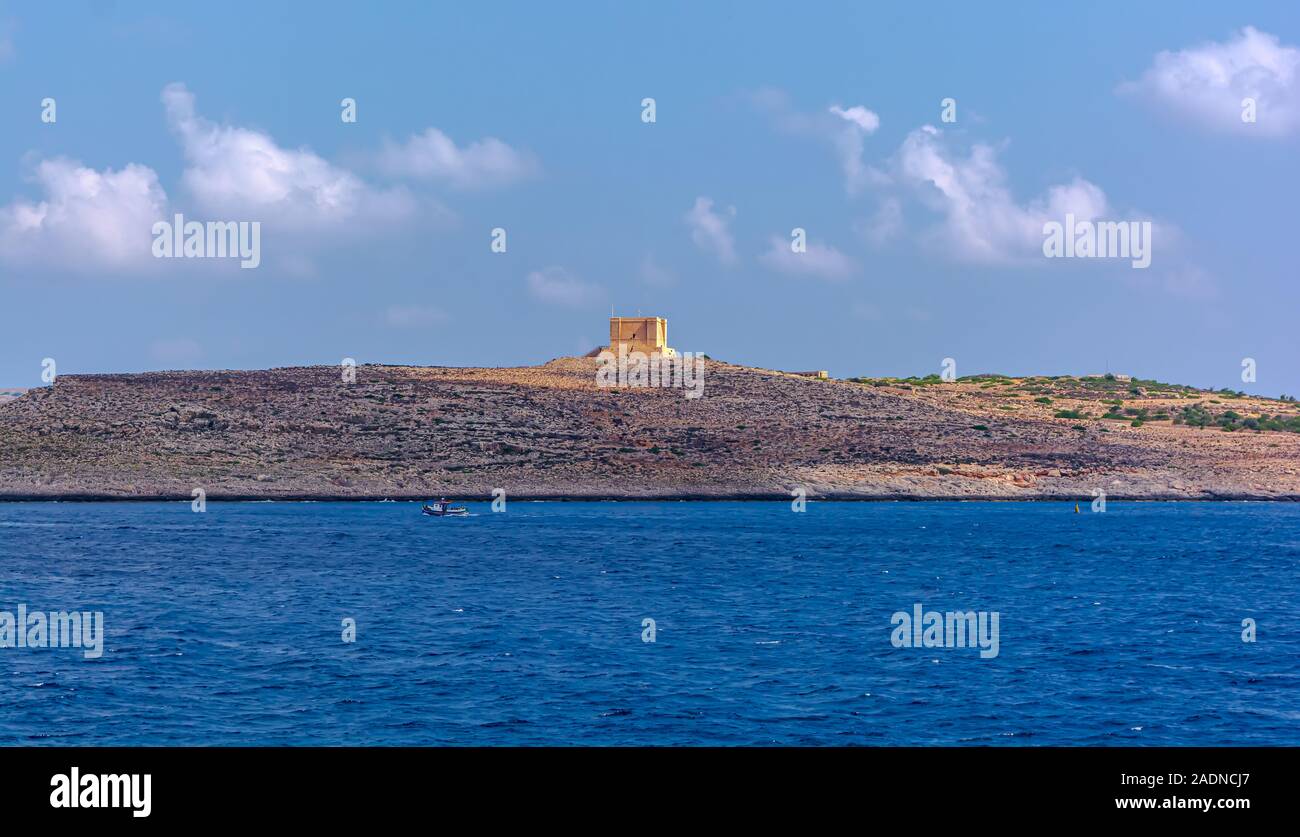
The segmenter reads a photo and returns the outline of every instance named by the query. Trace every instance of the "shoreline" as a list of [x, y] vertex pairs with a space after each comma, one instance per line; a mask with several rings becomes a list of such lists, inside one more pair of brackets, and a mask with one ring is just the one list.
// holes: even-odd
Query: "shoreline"
[[[756, 492], [740, 494], [661, 494], [638, 496], [551, 494], [506, 495], [506, 502], [789, 502], [795, 499], [787, 494]], [[1092, 502], [1093, 496], [1072, 495], [992, 496], [963, 497], [944, 495], [886, 494], [878, 495], [832, 494], [805, 497], [806, 502], [909, 502], [954, 503], [993, 502], [1003, 503]], [[262, 502], [303, 503], [338, 502], [374, 503], [381, 502], [427, 502], [430, 495], [297, 495], [275, 496], [249, 495], [207, 495], [205, 502], [257, 503]], [[193, 496], [152, 495], [140, 496], [119, 496], [88, 494], [63, 495], [0, 495], [0, 504], [57, 502], [80, 503], [122, 503], [193, 502]], [[1106, 502], [1253, 502], [1286, 503], [1300, 502], [1300, 495], [1271, 495], [1227, 494], [1207, 496], [1107, 494]], [[491, 503], [495, 499], [490, 495], [455, 495], [454, 502]]]

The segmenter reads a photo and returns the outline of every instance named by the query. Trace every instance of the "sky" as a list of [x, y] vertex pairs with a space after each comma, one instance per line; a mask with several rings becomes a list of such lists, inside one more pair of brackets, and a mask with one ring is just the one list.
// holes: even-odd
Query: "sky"
[[[1267, 395], [1300, 394], [1296, 234], [1300, 165], [1300, 7], [1292, 3], [696, 3], [629, 4], [28, 2], [0, 5], [0, 388], [38, 386], [47, 357], [61, 374], [179, 369], [247, 369], [356, 362], [461, 366], [532, 365], [606, 344], [610, 313], [667, 317], [669, 344], [726, 361], [787, 370], [827, 369], [835, 376], [936, 374], [951, 357], [959, 374], [1087, 374], [1107, 371]], [[259, 265], [242, 269], [237, 258], [159, 258], [155, 224], [181, 213], [186, 221], [259, 223]], [[1122, 258], [1047, 258], [1044, 229], [1071, 216], [1086, 222], [1151, 223], [1149, 268]], [[1257, 380], [1241, 380], [1249, 357]]]

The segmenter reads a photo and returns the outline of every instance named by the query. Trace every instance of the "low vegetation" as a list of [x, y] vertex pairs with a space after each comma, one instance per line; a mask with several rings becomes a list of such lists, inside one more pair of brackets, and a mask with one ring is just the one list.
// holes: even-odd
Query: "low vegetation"
[[[1009, 412], [1017, 409], [1006, 402], [1027, 406], [1031, 403], [1048, 407], [1053, 418], [1124, 422], [1135, 428], [1154, 423], [1237, 431], [1300, 432], [1300, 413], [1292, 412], [1297, 399], [1287, 394], [1273, 400], [1226, 388], [1208, 390], [1143, 378], [1123, 379], [1114, 374], [1091, 376], [1031, 376], [1020, 378], [999, 374], [981, 374], [958, 377], [955, 382], [945, 382], [939, 374], [916, 377], [854, 378], [849, 380], [867, 386], [901, 389], [907, 391], [949, 387], [960, 390], [957, 397], [993, 398], [1004, 402], [988, 408]], [[1098, 405], [1100, 412], [1091, 412], [1078, 401]], [[1261, 409], [1261, 402], [1271, 402], [1277, 409]]]

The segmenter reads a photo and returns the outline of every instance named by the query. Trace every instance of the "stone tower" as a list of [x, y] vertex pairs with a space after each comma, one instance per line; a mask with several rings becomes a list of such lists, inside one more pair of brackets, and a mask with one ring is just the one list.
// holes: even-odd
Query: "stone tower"
[[665, 318], [657, 317], [610, 317], [610, 350], [617, 354], [622, 346], [627, 352], [640, 351], [647, 355], [656, 354], [666, 357], [676, 356], [676, 351], [666, 345], [667, 322]]

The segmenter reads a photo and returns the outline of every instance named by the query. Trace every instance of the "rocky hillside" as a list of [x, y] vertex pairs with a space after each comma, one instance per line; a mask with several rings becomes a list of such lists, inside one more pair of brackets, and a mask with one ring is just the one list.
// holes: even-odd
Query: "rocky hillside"
[[498, 486], [510, 497], [784, 497], [801, 485], [811, 497], [1008, 498], [1089, 498], [1100, 488], [1110, 497], [1181, 498], [1243, 497], [1300, 499], [1300, 432], [1296, 404], [1155, 384], [1094, 379], [977, 377], [947, 384], [934, 379], [826, 381], [708, 361], [703, 398], [686, 399], [680, 389], [598, 389], [595, 360], [568, 357], [537, 367], [498, 369], [361, 366], [351, 384], [332, 366], [244, 372], [192, 372], [70, 376], [0, 405], [0, 497], [188, 498], [196, 486], [215, 498], [487, 497]]

